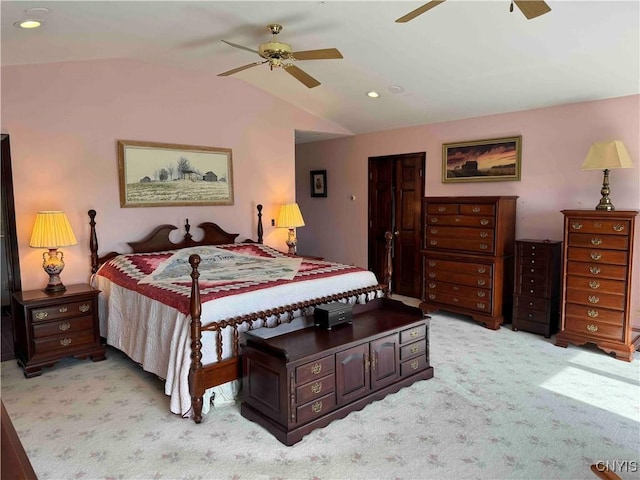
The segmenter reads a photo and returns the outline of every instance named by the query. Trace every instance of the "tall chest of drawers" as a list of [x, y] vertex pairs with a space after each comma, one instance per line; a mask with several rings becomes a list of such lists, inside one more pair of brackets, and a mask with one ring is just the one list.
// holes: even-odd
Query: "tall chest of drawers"
[[469, 315], [476, 321], [491, 329], [498, 329], [505, 319], [511, 316], [512, 305], [516, 206], [517, 196], [488, 196], [484, 197], [425, 197], [422, 204], [423, 226], [423, 243], [421, 252], [423, 261], [423, 295], [421, 308], [428, 312], [443, 310]]
[[564, 210], [564, 237], [565, 251], [563, 267], [562, 321], [561, 330], [556, 337], [556, 345], [566, 347], [570, 344], [581, 345], [587, 343], [593, 343], [606, 352], [615, 354], [618, 359], [632, 361], [634, 351], [640, 344], [640, 336], [633, 338], [630, 317], [630, 301], [633, 259], [633, 249], [635, 222], [638, 211], [626, 211]]
[[562, 247], [562, 241], [550, 240], [522, 239], [516, 241], [515, 279], [512, 327], [513, 331], [520, 330], [541, 334], [548, 338], [557, 332], [560, 319], [560, 290]]

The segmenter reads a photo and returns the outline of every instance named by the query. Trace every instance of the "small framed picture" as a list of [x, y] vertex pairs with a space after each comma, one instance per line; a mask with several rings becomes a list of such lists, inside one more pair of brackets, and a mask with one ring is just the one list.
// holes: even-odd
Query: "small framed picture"
[[311, 188], [311, 197], [327, 197], [327, 187], [326, 183], [327, 181], [326, 170], [316, 170], [310, 172]]

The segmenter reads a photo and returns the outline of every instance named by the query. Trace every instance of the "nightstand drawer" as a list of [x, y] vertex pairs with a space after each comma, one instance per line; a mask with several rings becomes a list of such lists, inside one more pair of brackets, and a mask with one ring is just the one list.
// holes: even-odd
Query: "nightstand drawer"
[[87, 330], [78, 332], [66, 335], [64, 334], [53, 337], [47, 337], [43, 339], [34, 339], [35, 355], [50, 352], [55, 352], [60, 355], [64, 354], [64, 350], [70, 350], [76, 347], [84, 345], [95, 343], [94, 335], [92, 330]]
[[312, 400], [328, 394], [334, 392], [335, 388], [335, 376], [332, 374], [303, 385], [296, 388], [296, 400], [298, 404], [305, 404]]
[[309, 382], [311, 381], [334, 373], [335, 369], [335, 363], [333, 355], [328, 357], [325, 357], [316, 361], [308, 363], [296, 368], [296, 383], [300, 384]]
[[31, 310], [32, 322], [39, 322], [52, 320], [60, 318], [67, 318], [82, 314], [91, 314], [93, 306], [91, 301], [83, 301], [81, 302], [73, 302], [50, 306]]
[[312, 402], [297, 408], [296, 411], [297, 423], [304, 423], [321, 416], [335, 407], [336, 403], [336, 397], [334, 393], [320, 398]]
[[42, 322], [33, 325], [33, 333], [34, 339], [42, 339], [46, 337], [57, 335], [67, 335], [86, 330], [91, 330], [93, 327], [93, 316], [87, 316], [83, 317], [78, 317], [70, 319], [62, 319], [58, 321], [50, 322]]

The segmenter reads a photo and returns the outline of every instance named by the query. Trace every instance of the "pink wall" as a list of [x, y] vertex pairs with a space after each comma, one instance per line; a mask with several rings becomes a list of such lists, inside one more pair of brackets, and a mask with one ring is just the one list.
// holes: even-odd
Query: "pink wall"
[[[538, 238], [563, 239], [563, 209], [594, 209], [600, 198], [602, 171], [581, 171], [580, 167], [592, 142], [613, 139], [623, 140], [634, 163], [634, 169], [614, 170], [610, 172], [611, 200], [618, 210], [640, 210], [640, 95], [540, 109], [393, 130], [296, 146], [296, 196], [306, 223], [298, 232], [299, 252], [326, 257], [367, 267], [367, 173], [369, 157], [415, 152], [426, 152], [425, 195], [445, 196], [480, 195], [518, 195], [517, 220], [517, 238]], [[463, 183], [445, 184], [441, 183], [442, 143], [513, 136], [522, 134], [522, 179], [518, 182]], [[640, 325], [640, 232], [636, 233], [635, 279], [633, 283], [632, 312], [636, 325]], [[311, 198], [309, 192], [309, 170], [327, 169], [327, 198]]]
[[[2, 68], [2, 132], [10, 134], [18, 239], [23, 289], [42, 288], [48, 280], [42, 268], [42, 250], [29, 248], [28, 244], [37, 210], [65, 210], [78, 239], [78, 245], [63, 248], [66, 266], [61, 279], [67, 284], [86, 282], [90, 274], [88, 209], [96, 209], [100, 252], [126, 251], [125, 241], [139, 240], [152, 226], [167, 223], [181, 226], [187, 217], [194, 226], [204, 221], [215, 221], [228, 231], [241, 234], [238, 239], [255, 238], [256, 220], [255, 205], [264, 204], [265, 243], [281, 248], [286, 238], [285, 232], [271, 227], [267, 220], [275, 216], [280, 204], [295, 199], [295, 162], [294, 129], [327, 131], [341, 133], [345, 131], [254, 88], [239, 80], [218, 77], [212, 74], [189, 72], [127, 60], [96, 61], [8, 67]], [[116, 139], [223, 147], [232, 149], [235, 198], [234, 206], [120, 208]]]

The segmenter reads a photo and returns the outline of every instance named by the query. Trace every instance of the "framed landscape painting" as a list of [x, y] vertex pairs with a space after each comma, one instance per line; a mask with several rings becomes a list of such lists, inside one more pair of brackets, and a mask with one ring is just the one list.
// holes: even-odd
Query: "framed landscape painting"
[[442, 183], [459, 182], [504, 181], [519, 181], [521, 177], [521, 136], [513, 137], [443, 144], [443, 156]]
[[232, 158], [232, 149], [199, 146], [133, 141], [117, 140], [121, 207], [199, 206], [206, 205], [234, 205], [233, 189]]

